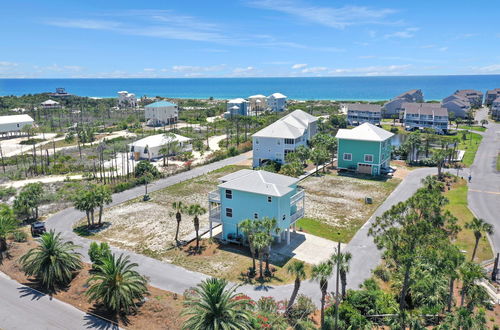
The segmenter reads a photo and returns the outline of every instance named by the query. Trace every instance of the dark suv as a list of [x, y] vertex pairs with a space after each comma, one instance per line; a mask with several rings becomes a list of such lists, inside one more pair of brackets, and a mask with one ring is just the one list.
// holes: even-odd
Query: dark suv
[[46, 231], [45, 224], [42, 222], [41, 222], [38, 221], [31, 224], [31, 234], [33, 237], [41, 235], [45, 233]]

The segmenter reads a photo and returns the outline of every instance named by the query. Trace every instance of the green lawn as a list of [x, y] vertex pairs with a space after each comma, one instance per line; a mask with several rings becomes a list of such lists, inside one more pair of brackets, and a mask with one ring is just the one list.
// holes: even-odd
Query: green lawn
[[481, 126], [477, 126], [459, 125], [459, 128], [462, 129], [473, 130], [482, 132], [486, 131], [486, 127]]
[[500, 152], [497, 157], [496, 167], [497, 171], [500, 171]]
[[339, 241], [346, 243], [352, 238], [359, 228], [357, 227], [338, 228], [322, 222], [319, 220], [305, 217], [298, 220], [297, 224], [298, 230], [303, 230], [308, 233], [317, 236], [332, 240], [333, 241]]
[[468, 133], [466, 136], [468, 140], [462, 140], [461, 135], [459, 133], [460, 141], [458, 148], [460, 150], [464, 150], [466, 151], [462, 162], [467, 166], [470, 167], [473, 163], [478, 147], [481, 142], [483, 137], [479, 134], [475, 133]]
[[391, 131], [391, 128], [397, 127], [398, 131], [397, 133], [402, 134], [407, 134], [410, 132], [403, 130], [405, 129], [401, 126], [393, 126], [391, 121], [391, 124], [383, 124], [381, 125], [383, 129], [388, 130], [386, 131]]
[[[458, 224], [463, 228], [457, 236], [455, 243], [460, 249], [465, 251], [469, 261], [472, 254], [475, 242], [474, 235], [472, 231], [464, 228], [465, 223], [471, 221], [474, 216], [468, 207], [467, 200], [467, 192], [468, 188], [464, 180], [462, 180], [454, 186], [452, 190], [446, 192], [445, 195], [449, 200], [449, 204], [445, 207], [458, 219]], [[483, 237], [480, 241], [476, 255], [476, 261], [480, 262], [486, 260], [493, 258], [493, 253], [487, 237]]]

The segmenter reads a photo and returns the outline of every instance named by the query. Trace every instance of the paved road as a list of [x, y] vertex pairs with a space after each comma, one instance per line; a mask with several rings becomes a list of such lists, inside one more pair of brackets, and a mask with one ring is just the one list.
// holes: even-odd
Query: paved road
[[[496, 171], [496, 160], [500, 150], [500, 124], [494, 123], [488, 123], [486, 132], [483, 134], [483, 139], [481, 144], [478, 149], [474, 162], [470, 169], [465, 172], [464, 177], [471, 173], [472, 179], [469, 184], [468, 197], [468, 203], [470, 208], [477, 217], [481, 218], [495, 226], [494, 234], [490, 236], [495, 251], [500, 253], [500, 173]], [[485, 118], [485, 110], [480, 110], [475, 118]]]
[[[404, 200], [411, 196], [418, 187], [421, 179], [436, 170], [427, 168], [413, 171], [407, 177], [394, 191], [379, 208], [364, 227], [357, 233], [348, 245], [347, 249], [352, 252], [353, 256], [351, 263], [352, 271], [349, 277], [349, 287], [355, 288], [371, 275], [371, 270], [378, 265], [380, 258], [380, 253], [376, 248], [371, 237], [366, 236], [369, 225], [375, 218], [396, 203]], [[138, 263], [140, 272], [149, 278], [151, 285], [166, 290], [182, 294], [187, 289], [195, 285], [208, 277], [203, 274], [187, 270], [181, 267], [118, 248], [112, 247], [113, 253], [123, 253], [130, 256], [131, 260]], [[75, 235], [72, 231], [72, 225], [85, 215], [71, 207], [56, 214], [47, 220], [47, 227], [63, 233], [64, 238], [71, 240], [81, 246], [81, 253], [86, 257], [90, 240]], [[226, 160], [195, 168], [188, 172], [181, 173], [171, 177], [159, 180], [150, 186], [150, 191], [159, 190], [174, 184], [209, 172], [227, 165], [236, 163], [245, 160], [245, 156], [241, 155]], [[254, 286], [246, 285], [240, 287], [240, 291], [255, 299], [264, 296], [272, 295], [278, 299], [288, 298], [292, 289], [292, 285], [274, 286]], [[141, 186], [121, 193], [113, 195], [113, 206], [125, 201], [142, 195], [144, 191]], [[301, 292], [311, 296], [315, 301], [319, 301], [320, 294], [317, 283], [309, 282], [302, 283]], [[332, 279], [330, 288], [335, 287]]]
[[42, 294], [28, 287], [21, 285], [0, 272], [0, 328], [5, 330], [24, 329], [87, 329], [91, 328], [104, 329], [118, 329], [118, 328], [100, 319], [85, 313], [77, 309], [70, 305]]

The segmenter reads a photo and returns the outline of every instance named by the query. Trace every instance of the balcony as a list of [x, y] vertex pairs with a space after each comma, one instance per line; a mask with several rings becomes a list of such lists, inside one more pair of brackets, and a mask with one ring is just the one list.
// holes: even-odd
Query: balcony
[[215, 191], [209, 192], [208, 196], [209, 202], [217, 203], [220, 204], [221, 202], [220, 198], [220, 194], [218, 190], [213, 190]]
[[299, 219], [303, 217], [305, 212], [304, 213], [304, 208], [299, 208], [301, 209], [296, 210], [296, 212], [292, 214], [291, 213], [290, 220], [290, 224], [292, 224], [296, 222]]
[[210, 222], [221, 223], [221, 209], [220, 207], [216, 207], [216, 208], [209, 209], [209, 220]]
[[300, 201], [304, 199], [305, 195], [304, 190], [302, 189], [298, 189], [298, 192], [291, 197], [290, 200], [290, 204], [293, 205], [297, 204]]

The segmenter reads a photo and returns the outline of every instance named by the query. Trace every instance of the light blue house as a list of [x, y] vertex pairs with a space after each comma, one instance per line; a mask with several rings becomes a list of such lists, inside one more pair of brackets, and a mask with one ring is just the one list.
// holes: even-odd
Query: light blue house
[[276, 218], [281, 233], [275, 235], [279, 243], [283, 239], [287, 240], [288, 245], [290, 241], [290, 230], [295, 228], [296, 221], [304, 216], [304, 191], [297, 186], [299, 179], [265, 171], [257, 171], [244, 169], [237, 172], [221, 177], [217, 190], [209, 193], [209, 212], [210, 236], [212, 236], [213, 223], [222, 223], [222, 239], [228, 241], [239, 241], [243, 238], [238, 226], [241, 221], [247, 219], [261, 219], [265, 217]]
[[295, 151], [298, 146], [308, 144], [317, 132], [317, 122], [318, 118], [311, 115], [301, 110], [296, 110], [291, 113], [281, 118], [268, 126], [252, 135], [253, 149], [253, 161], [252, 165], [254, 168], [262, 165], [268, 161], [275, 161], [284, 164], [287, 154]]
[[237, 99], [232, 99], [227, 101], [226, 108], [226, 112], [224, 113], [224, 117], [227, 118], [231, 118], [238, 115], [242, 116], [246, 116], [248, 113], [248, 108], [249, 102], [246, 100], [242, 98], [235, 98]]

